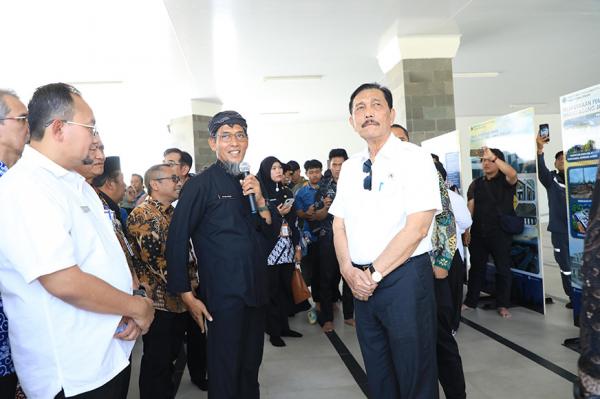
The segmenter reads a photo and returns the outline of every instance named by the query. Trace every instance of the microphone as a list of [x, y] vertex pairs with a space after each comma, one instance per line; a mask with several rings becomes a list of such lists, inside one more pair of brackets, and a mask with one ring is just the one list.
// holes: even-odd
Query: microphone
[[[258, 213], [257, 212], [257, 207], [256, 203], [255, 194], [252, 193], [248, 195], [251, 211], [254, 214]], [[239, 169], [243, 176], [246, 177], [250, 174], [250, 166], [247, 162], [243, 162], [239, 165]]]

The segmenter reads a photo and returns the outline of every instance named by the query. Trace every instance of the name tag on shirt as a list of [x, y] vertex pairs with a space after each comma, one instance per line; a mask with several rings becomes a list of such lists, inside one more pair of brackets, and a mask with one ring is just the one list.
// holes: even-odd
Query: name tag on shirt
[[217, 194], [218, 198], [221, 199], [234, 199], [235, 197], [233, 195], [223, 194]]

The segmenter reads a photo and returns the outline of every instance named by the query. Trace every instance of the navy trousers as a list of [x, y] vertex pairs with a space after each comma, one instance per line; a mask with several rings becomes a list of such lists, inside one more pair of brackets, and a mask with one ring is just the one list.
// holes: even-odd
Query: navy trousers
[[368, 301], [355, 300], [355, 313], [357, 334], [366, 368], [370, 399], [438, 399], [438, 382], [436, 354], [436, 309], [434, 280], [431, 263], [428, 253], [411, 258], [384, 278]]
[[211, 312], [214, 321], [208, 323], [207, 339], [209, 384], [208, 399], [258, 399], [260, 395], [258, 377], [259, 370], [263, 354], [266, 312], [265, 306], [257, 307], [247, 306], [241, 299], [231, 298], [227, 307]]
[[551, 232], [551, 239], [554, 250], [554, 257], [560, 268], [563, 289], [566, 295], [571, 299], [571, 270], [569, 249], [568, 234], [557, 233]]

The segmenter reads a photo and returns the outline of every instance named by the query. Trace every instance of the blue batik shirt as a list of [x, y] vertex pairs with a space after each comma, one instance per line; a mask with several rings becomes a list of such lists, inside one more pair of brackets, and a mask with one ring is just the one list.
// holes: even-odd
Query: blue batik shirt
[[[4, 313], [3, 308], [1, 297], [0, 298], [0, 378], [11, 374], [15, 372], [14, 366], [11, 359], [9, 342], [8, 333], [8, 321]], [[0, 176], [2, 176], [8, 169], [7, 165], [0, 161]]]

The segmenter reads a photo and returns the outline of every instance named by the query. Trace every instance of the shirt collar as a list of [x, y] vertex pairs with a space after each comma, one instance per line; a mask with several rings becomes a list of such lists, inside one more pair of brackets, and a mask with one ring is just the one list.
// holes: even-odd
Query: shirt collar
[[58, 178], [66, 177], [67, 176], [82, 181], [86, 180], [76, 172], [67, 170], [50, 159], [46, 156], [29, 145], [26, 145], [23, 152], [23, 157], [28, 158], [31, 163], [42, 168], [47, 170]]
[[[390, 132], [390, 133], [386, 141], [375, 157], [375, 163], [377, 160], [382, 158], [387, 159], [395, 159], [393, 149], [398, 143], [396, 142], [403, 142]], [[359, 153], [359, 154], [363, 162], [370, 158], [368, 147]]]
[[0, 161], [0, 177], [8, 171], [8, 167], [4, 162]]
[[144, 201], [158, 209], [160, 212], [168, 215], [173, 212], [174, 208], [171, 204], [167, 205], [162, 204], [161, 202], [155, 199], [148, 195]]

